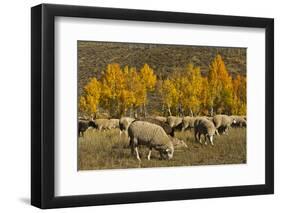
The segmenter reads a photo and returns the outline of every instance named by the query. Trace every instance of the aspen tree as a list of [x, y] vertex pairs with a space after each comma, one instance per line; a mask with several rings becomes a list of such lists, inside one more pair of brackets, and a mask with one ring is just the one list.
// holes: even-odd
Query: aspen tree
[[91, 78], [90, 80], [84, 88], [83, 90], [84, 90], [85, 95], [80, 97], [79, 104], [79, 110], [88, 113], [96, 113], [97, 111], [100, 100], [101, 94], [101, 86], [99, 82], [96, 78]]

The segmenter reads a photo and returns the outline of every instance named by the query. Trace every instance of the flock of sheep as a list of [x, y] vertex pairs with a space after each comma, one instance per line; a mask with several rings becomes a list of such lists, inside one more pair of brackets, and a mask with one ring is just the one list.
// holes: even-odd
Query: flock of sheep
[[212, 117], [203, 116], [201, 117], [192, 117], [188, 116], [184, 117], [178, 117], [174, 116], [164, 117], [160, 116], [141, 118], [136, 119], [129, 117], [123, 117], [119, 119], [94, 119], [88, 120], [80, 118], [78, 125], [78, 132], [79, 136], [83, 137], [85, 131], [91, 127], [100, 131], [119, 128], [120, 130], [120, 136], [124, 133], [129, 138], [131, 151], [132, 155], [136, 155], [137, 159], [141, 161], [138, 148], [141, 144], [149, 148], [149, 153], [146, 159], [150, 160], [152, 149], [156, 150], [159, 152], [161, 159], [171, 159], [173, 156], [175, 146], [182, 146], [187, 147], [184, 141], [180, 140], [175, 137], [175, 131], [194, 130], [194, 136], [196, 141], [202, 143], [201, 136], [203, 135], [206, 146], [209, 141], [214, 146], [214, 135], [227, 134], [231, 127], [246, 127], [247, 123], [246, 116], [216, 115]]

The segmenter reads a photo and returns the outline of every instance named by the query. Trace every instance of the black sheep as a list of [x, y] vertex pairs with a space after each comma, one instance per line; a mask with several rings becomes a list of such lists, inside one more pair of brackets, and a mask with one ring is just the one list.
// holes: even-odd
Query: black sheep
[[79, 138], [81, 136], [83, 137], [84, 136], [84, 132], [90, 127], [95, 127], [95, 125], [93, 121], [81, 120], [79, 120], [78, 125], [78, 134]]

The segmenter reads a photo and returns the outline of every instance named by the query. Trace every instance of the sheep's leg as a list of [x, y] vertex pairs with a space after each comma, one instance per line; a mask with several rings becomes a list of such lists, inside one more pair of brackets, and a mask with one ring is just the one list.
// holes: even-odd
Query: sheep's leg
[[164, 159], [163, 154], [160, 150], [159, 152], [160, 156], [160, 160]]
[[217, 128], [216, 127], [215, 134], [219, 136], [220, 135]]
[[205, 140], [205, 145], [207, 145], [207, 135], [204, 136]]
[[217, 124], [216, 126], [215, 124], [216, 131], [215, 129], [215, 134], [219, 136], [220, 136], [219, 129], [220, 126]]
[[131, 145], [131, 155], [134, 156], [134, 147], [135, 146]]
[[134, 139], [130, 140], [131, 150], [132, 155], [133, 155], [135, 151], [136, 155], [136, 156], [139, 161], [141, 161], [138, 150], [137, 146], [138, 142], [136, 138], [132, 138]]
[[195, 137], [195, 141], [198, 142], [199, 142], [198, 136], [199, 132], [197, 130], [193, 131], [195, 132], [194, 137]]
[[186, 128], [183, 124], [181, 131], [183, 132]]
[[194, 130], [194, 131], [194, 136], [196, 143], [197, 141], [196, 133], [197, 134], [196, 130]]
[[134, 144], [134, 140], [131, 138], [130, 137], [129, 143], [129, 147], [131, 147], [131, 155], [134, 156], [134, 150], [135, 152], [134, 148], [135, 148]]
[[151, 146], [149, 149], [149, 153], [148, 154], [147, 159], [150, 160], [152, 151], [152, 150]]
[[214, 146], [213, 140], [213, 136], [211, 136], [210, 135], [209, 140], [212, 146]]
[[129, 145], [131, 148], [131, 155], [134, 156], [134, 142], [131, 138], [129, 144]]
[[227, 127], [223, 127], [222, 131], [223, 129], [223, 134], [226, 135], [227, 135]]
[[199, 143], [202, 144], [201, 137], [201, 133], [199, 133]]
[[228, 135], [230, 127], [226, 127], [225, 131], [226, 135]]
[[135, 146], [135, 149], [134, 147], [136, 154], [136, 156], [139, 161], [141, 161], [138, 150], [137, 146]]

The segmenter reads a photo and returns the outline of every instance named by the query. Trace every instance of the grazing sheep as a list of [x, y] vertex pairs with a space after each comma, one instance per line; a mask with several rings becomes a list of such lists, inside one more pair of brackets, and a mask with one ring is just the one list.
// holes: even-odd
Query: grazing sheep
[[94, 127], [95, 126], [93, 122], [91, 121], [83, 120], [79, 120], [78, 123], [78, 136], [81, 137], [79, 136], [83, 137], [84, 136], [84, 132], [90, 127]]
[[139, 158], [138, 147], [140, 145], [144, 145], [148, 147], [149, 149], [149, 153], [147, 157], [149, 161], [150, 160], [152, 149], [153, 148], [158, 151], [159, 151], [160, 157], [166, 159], [170, 159], [173, 157], [174, 149], [173, 144], [170, 138], [165, 132], [162, 127], [158, 126], [158, 125], [143, 121], [136, 121], [132, 122], [128, 129], [128, 133], [130, 138], [130, 142], [131, 150], [132, 154], [136, 153], [136, 156], [139, 161], [141, 161], [140, 156]]
[[171, 126], [169, 127], [175, 128], [181, 125], [182, 125], [183, 118], [181, 117], [172, 116], [168, 116], [167, 119], [167, 123]]
[[119, 119], [109, 119], [109, 125], [108, 129], [114, 129], [119, 128]]
[[171, 136], [174, 137], [174, 129], [170, 127], [167, 123], [160, 121], [154, 118], [141, 118], [137, 120], [144, 121], [155, 124], [162, 127], [166, 133], [166, 134]]
[[219, 130], [220, 133], [226, 134], [231, 127], [232, 124], [237, 122], [236, 121], [236, 120], [230, 116], [224, 115], [215, 115], [213, 118], [213, 122], [217, 130], [217, 135]]
[[123, 131], [127, 136], [128, 134], [128, 129], [130, 125], [135, 119], [130, 117], [122, 117], [121, 119], [120, 117], [119, 123], [120, 135], [120, 137]]
[[188, 116], [187, 116], [183, 118], [182, 121], [182, 131], [185, 131], [183, 130], [194, 128], [194, 122], [196, 118]]
[[194, 132], [195, 140], [200, 142], [201, 144], [201, 135], [203, 134], [205, 137], [205, 143], [207, 146], [207, 139], [210, 141], [211, 145], [215, 145], [213, 143], [213, 138], [216, 132], [216, 129], [214, 125], [211, 121], [204, 117], [200, 117], [196, 119], [194, 123]]
[[99, 131], [106, 128], [109, 124], [108, 125], [109, 120], [107, 119], [95, 119], [93, 120], [92, 120], [95, 125], [94, 128], [98, 129]]
[[98, 129], [99, 131], [102, 130], [107, 130], [105, 129], [109, 130], [111, 129], [118, 128], [119, 126], [119, 119], [94, 119], [96, 120], [92, 120], [94, 124], [94, 128]]
[[158, 120], [165, 123], [167, 122], [167, 118], [162, 116], [155, 116], [154, 119]]
[[234, 123], [232, 123], [232, 127], [246, 127], [247, 125], [247, 121], [243, 118], [246, 116], [230, 116], [234, 119], [235, 119], [236, 122]]

